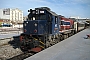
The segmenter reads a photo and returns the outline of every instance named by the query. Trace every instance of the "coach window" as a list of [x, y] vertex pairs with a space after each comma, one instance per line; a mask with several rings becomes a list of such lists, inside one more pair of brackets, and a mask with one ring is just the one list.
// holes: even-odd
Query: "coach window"
[[65, 25], [70, 25], [70, 22], [64, 22]]
[[63, 25], [64, 21], [61, 21], [61, 25]]

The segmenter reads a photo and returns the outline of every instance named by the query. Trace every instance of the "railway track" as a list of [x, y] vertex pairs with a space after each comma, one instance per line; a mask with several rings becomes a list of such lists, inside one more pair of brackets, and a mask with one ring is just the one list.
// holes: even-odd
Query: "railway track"
[[5, 39], [0, 39], [0, 46], [8, 45], [8, 42], [12, 40], [14, 38], [3, 38]]
[[21, 54], [8, 59], [6, 60], [22, 60], [31, 56], [37, 53], [32, 52], [30, 53], [26, 52]]
[[0, 46], [8, 45], [9, 43], [10, 42], [16, 39], [19, 39], [19, 36], [14, 36], [16, 37], [12, 37], [4, 38], [0, 39]]

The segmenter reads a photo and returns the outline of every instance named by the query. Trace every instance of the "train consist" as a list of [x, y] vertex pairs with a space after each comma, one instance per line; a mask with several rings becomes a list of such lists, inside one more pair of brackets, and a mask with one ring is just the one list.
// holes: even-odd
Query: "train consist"
[[[69, 36], [73, 35], [74, 34], [80, 30], [83, 29], [84, 29], [85, 25], [85, 24], [80, 25], [80, 23], [74, 21], [74, 20], [67, 18], [64, 17], [60, 15], [58, 15], [54, 12], [49, 9], [51, 8], [45, 7], [39, 7], [41, 8], [36, 8], [33, 10], [31, 9], [27, 11], [31, 13], [28, 14], [28, 18], [25, 22], [24, 20], [23, 27], [23, 32], [20, 36], [20, 48], [23, 50], [27, 50], [35, 52], [38, 52], [51, 46], [63, 40], [64, 39], [64, 35]], [[83, 28], [81, 28], [79, 29], [79, 26]]]

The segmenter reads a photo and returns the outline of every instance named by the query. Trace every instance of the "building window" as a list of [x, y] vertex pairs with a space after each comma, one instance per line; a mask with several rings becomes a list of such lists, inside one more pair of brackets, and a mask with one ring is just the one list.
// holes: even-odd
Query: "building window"
[[5, 11], [3, 11], [4, 16], [5, 15]]

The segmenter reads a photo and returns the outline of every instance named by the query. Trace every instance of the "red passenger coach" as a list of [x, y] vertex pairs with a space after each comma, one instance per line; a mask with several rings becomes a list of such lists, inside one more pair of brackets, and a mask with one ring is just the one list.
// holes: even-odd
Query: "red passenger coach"
[[67, 30], [73, 28], [74, 22], [74, 21], [68, 18], [62, 17], [60, 17], [61, 21], [61, 27], [60, 25], [61, 29], [59, 30]]

